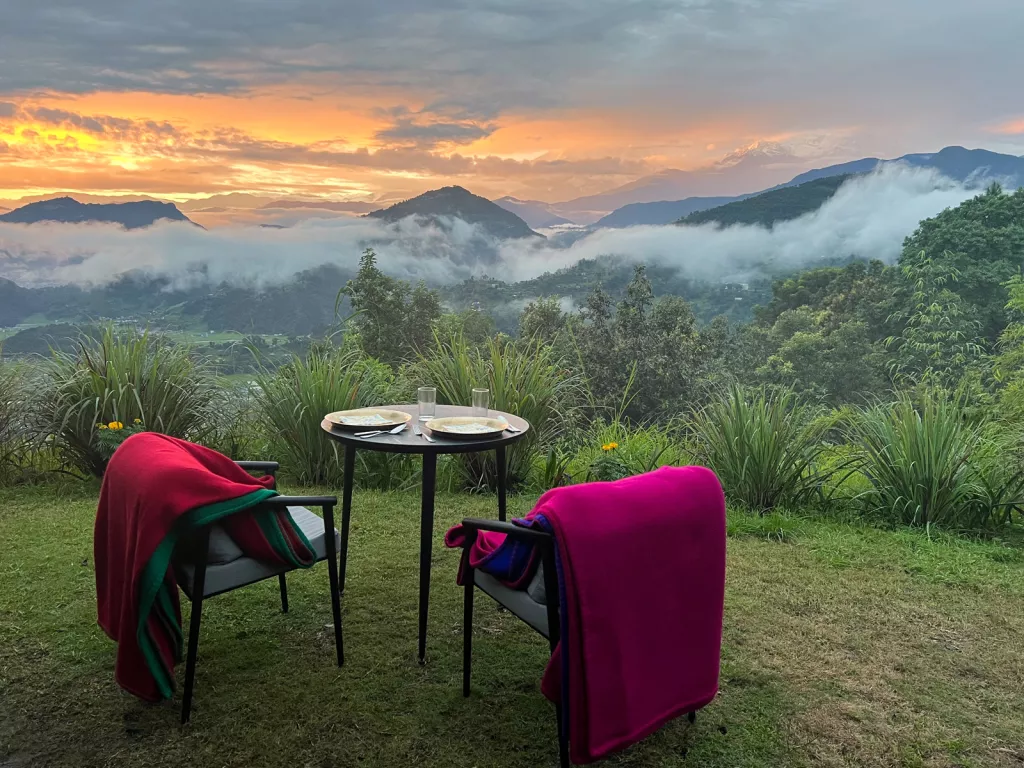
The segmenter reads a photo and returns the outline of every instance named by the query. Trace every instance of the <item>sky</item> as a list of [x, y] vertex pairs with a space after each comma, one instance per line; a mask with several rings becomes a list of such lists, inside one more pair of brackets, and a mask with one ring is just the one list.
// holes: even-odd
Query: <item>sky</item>
[[803, 170], [866, 156], [893, 157], [954, 144], [1024, 154], [1024, 47], [1019, 44], [1024, 8], [1020, 0], [622, 0], [273, 0], [41, 0], [0, 3], [0, 206], [35, 194], [146, 195], [184, 201], [237, 192], [273, 198], [391, 202], [451, 183], [492, 198], [505, 195], [556, 202], [606, 191], [664, 169], [697, 169], [749, 159], [735, 184], [784, 181]]

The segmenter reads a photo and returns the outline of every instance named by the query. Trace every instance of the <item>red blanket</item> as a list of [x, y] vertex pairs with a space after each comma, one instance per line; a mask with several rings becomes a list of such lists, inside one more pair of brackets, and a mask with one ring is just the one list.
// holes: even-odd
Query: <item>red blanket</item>
[[[712, 471], [700, 467], [669, 468], [611, 483], [593, 483], [554, 489], [543, 494], [525, 524], [551, 530], [557, 543], [561, 605], [562, 640], [545, 671], [542, 688], [548, 698], [565, 703], [572, 762], [589, 763], [639, 741], [676, 716], [702, 708], [716, 696], [718, 685], [725, 579], [725, 506], [721, 486]], [[509, 557], [497, 555], [505, 535], [480, 532], [471, 562], [507, 567], [510, 562], [530, 562], [520, 551]], [[525, 580], [505, 571], [503, 580], [521, 583]], [[453, 529], [448, 539], [455, 543], [460, 537]]]
[[157, 433], [141, 433], [127, 438], [111, 458], [102, 485], [94, 532], [94, 547], [99, 625], [118, 645], [114, 677], [123, 689], [149, 702], [171, 697], [174, 689], [174, 664], [182, 659], [182, 637], [179, 598], [171, 560], [177, 542], [198, 528], [218, 521], [248, 557], [305, 568], [313, 564], [316, 553], [285, 509], [252, 509], [274, 494], [272, 477], [253, 478], [227, 457], [210, 449]]

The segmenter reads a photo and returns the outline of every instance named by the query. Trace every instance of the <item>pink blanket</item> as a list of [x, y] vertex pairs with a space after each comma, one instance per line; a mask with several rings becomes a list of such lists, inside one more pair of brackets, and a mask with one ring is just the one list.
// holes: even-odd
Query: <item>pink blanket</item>
[[[545, 671], [542, 688], [548, 699], [563, 701], [563, 680], [568, 685], [567, 709], [571, 760], [586, 764], [637, 742], [677, 716], [701, 708], [716, 696], [718, 685], [725, 577], [725, 506], [721, 486], [712, 471], [701, 467], [666, 467], [650, 473], [610, 483], [593, 483], [554, 489], [543, 495], [529, 517], [531, 525], [549, 528], [557, 540], [562, 616], [562, 640]], [[475, 562], [492, 559], [500, 534], [481, 534], [472, 557]]]

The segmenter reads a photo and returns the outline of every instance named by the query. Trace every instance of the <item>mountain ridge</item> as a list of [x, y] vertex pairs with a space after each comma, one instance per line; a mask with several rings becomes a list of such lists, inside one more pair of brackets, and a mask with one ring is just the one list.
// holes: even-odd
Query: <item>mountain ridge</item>
[[185, 222], [196, 226], [200, 226], [184, 215], [173, 203], [146, 200], [142, 201], [118, 203], [81, 203], [68, 195], [30, 203], [0, 215], [0, 222], [26, 224], [50, 222], [57, 223], [79, 223], [96, 222], [121, 224], [125, 229], [138, 229], [150, 226], [158, 221], [165, 220]]
[[460, 186], [448, 186], [427, 192], [385, 208], [371, 212], [365, 215], [391, 224], [412, 216], [420, 217], [441, 226], [445, 226], [444, 218], [458, 218], [472, 225], [478, 226], [493, 237], [517, 239], [533, 237], [540, 238], [545, 237], [536, 232], [522, 219], [514, 213], [491, 201], [472, 193]]

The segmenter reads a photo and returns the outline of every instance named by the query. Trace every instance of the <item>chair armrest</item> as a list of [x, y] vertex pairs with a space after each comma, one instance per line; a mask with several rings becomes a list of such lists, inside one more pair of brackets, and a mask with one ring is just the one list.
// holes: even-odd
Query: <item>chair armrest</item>
[[477, 532], [482, 530], [506, 534], [522, 540], [540, 543], [553, 541], [553, 536], [547, 532], [520, 526], [507, 522], [476, 518], [468, 518], [463, 520], [462, 525], [471, 531], [471, 536], [467, 537], [467, 541], [474, 539]]
[[308, 506], [331, 507], [337, 506], [338, 500], [336, 496], [289, 496], [279, 495], [267, 499], [261, 503], [262, 505], [273, 506]]
[[279, 470], [279, 463], [274, 461], [234, 461], [238, 466], [247, 471], [260, 471], [266, 474], [274, 475]]

